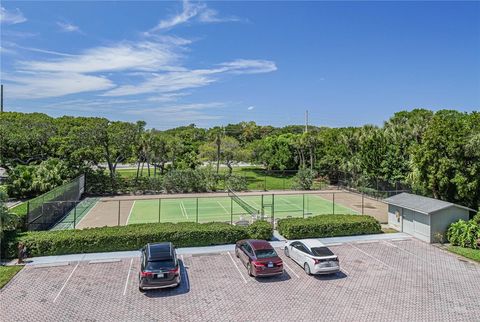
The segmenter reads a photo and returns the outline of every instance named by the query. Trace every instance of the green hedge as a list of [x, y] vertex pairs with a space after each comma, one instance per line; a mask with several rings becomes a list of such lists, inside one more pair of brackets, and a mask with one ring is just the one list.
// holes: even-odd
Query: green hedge
[[381, 233], [381, 227], [378, 221], [374, 217], [363, 215], [337, 215], [321, 215], [303, 219], [304, 218], [291, 218], [278, 220], [278, 230], [281, 235], [288, 239], [314, 238], [344, 236]]
[[224, 223], [207, 223], [203, 224], [191, 223], [172, 223], [140, 224], [116, 227], [107, 227], [78, 230], [31, 232], [20, 233], [11, 237], [7, 243], [7, 257], [16, 257], [16, 246], [20, 242], [25, 242], [30, 257], [39, 256], [58, 255], [78, 253], [105, 252], [131, 250], [139, 249], [149, 242], [171, 241], [178, 247], [185, 247], [204, 246], [224, 244], [231, 244], [241, 239], [254, 238], [271, 239], [273, 231], [269, 223], [259, 221], [247, 227], [234, 226]]

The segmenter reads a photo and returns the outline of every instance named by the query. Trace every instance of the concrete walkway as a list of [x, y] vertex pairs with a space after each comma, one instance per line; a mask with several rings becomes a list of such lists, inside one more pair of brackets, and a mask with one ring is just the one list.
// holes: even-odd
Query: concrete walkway
[[[26, 265], [51, 265], [66, 264], [70, 262], [83, 261], [92, 261], [115, 260], [140, 256], [140, 251], [121, 251], [117, 252], [94, 253], [80, 254], [76, 254], [53, 256], [49, 256], [29, 258]], [[386, 234], [363, 235], [342, 237], [320, 238], [318, 239], [326, 245], [335, 245], [347, 243], [366, 242], [371, 242], [385, 240], [407, 239], [412, 238], [410, 235], [403, 233], [390, 233]], [[224, 245], [201, 247], [194, 247], [178, 248], [176, 252], [180, 255], [195, 254], [221, 253], [222, 252], [233, 251], [235, 247], [234, 243], [228, 245]], [[285, 244], [285, 240], [279, 240], [275, 241], [271, 241], [272, 247], [281, 247]], [[6, 265], [13, 265], [17, 262], [15, 260]]]

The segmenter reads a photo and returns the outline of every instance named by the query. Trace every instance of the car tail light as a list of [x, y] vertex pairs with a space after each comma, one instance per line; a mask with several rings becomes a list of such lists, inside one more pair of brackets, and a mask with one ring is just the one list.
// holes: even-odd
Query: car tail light
[[314, 259], [313, 258], [314, 262], [315, 265], [320, 263], [322, 261], [319, 259]]
[[153, 277], [154, 275], [154, 273], [150, 272], [141, 272], [140, 275], [141, 273], [141, 277]]
[[179, 267], [177, 266], [176, 268], [169, 270], [169, 273], [174, 273], [172, 274], [178, 275], [179, 273]]
[[252, 261], [252, 264], [257, 267], [261, 267], [265, 266], [265, 264], [260, 262], [254, 261]]

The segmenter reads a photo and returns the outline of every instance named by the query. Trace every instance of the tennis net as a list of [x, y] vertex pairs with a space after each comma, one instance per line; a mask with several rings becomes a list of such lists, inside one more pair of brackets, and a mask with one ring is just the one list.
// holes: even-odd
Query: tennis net
[[260, 213], [260, 210], [257, 209], [248, 203], [234, 192], [230, 189], [228, 189], [228, 196], [247, 212], [252, 215], [256, 215]]

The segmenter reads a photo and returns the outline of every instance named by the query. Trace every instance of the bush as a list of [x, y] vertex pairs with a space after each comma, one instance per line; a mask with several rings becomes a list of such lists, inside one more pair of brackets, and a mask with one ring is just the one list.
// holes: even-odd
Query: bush
[[249, 238], [256, 239], [260, 239], [267, 240], [271, 239], [271, 238], [273, 234], [273, 228], [271, 224], [265, 221], [260, 220], [255, 222], [247, 227], [247, 231]]
[[316, 174], [316, 172], [312, 170], [307, 168], [304, 168], [299, 170], [293, 179], [293, 188], [299, 190], [309, 190], [312, 188]]
[[278, 220], [278, 230], [281, 235], [288, 239], [315, 238], [326, 237], [343, 236], [381, 233], [381, 227], [378, 221], [374, 217], [363, 215], [321, 215], [308, 218], [291, 218]]
[[7, 239], [7, 256], [16, 257], [16, 246], [21, 240], [27, 247], [29, 256], [38, 256], [59, 255], [77, 253], [103, 252], [133, 250], [139, 249], [149, 242], [171, 241], [178, 247], [185, 247], [204, 246], [224, 244], [231, 244], [241, 239], [250, 238], [257, 238], [270, 239], [272, 235], [272, 228], [267, 222], [257, 222], [248, 227], [243, 227], [222, 223], [212, 223], [200, 224], [187, 222], [178, 223], [140, 224], [116, 227], [106, 227], [75, 230], [32, 232], [20, 233]]
[[466, 221], [460, 220], [451, 224], [447, 232], [447, 237], [449, 241], [452, 245], [457, 246], [472, 248], [476, 249], [478, 246], [477, 241], [480, 237], [480, 226], [473, 220]]
[[225, 182], [226, 186], [234, 191], [244, 191], [248, 190], [248, 185], [247, 181], [244, 177], [233, 175], [229, 175], [225, 177]]
[[480, 224], [480, 211], [473, 217], [473, 221], [475, 221], [479, 226]]

